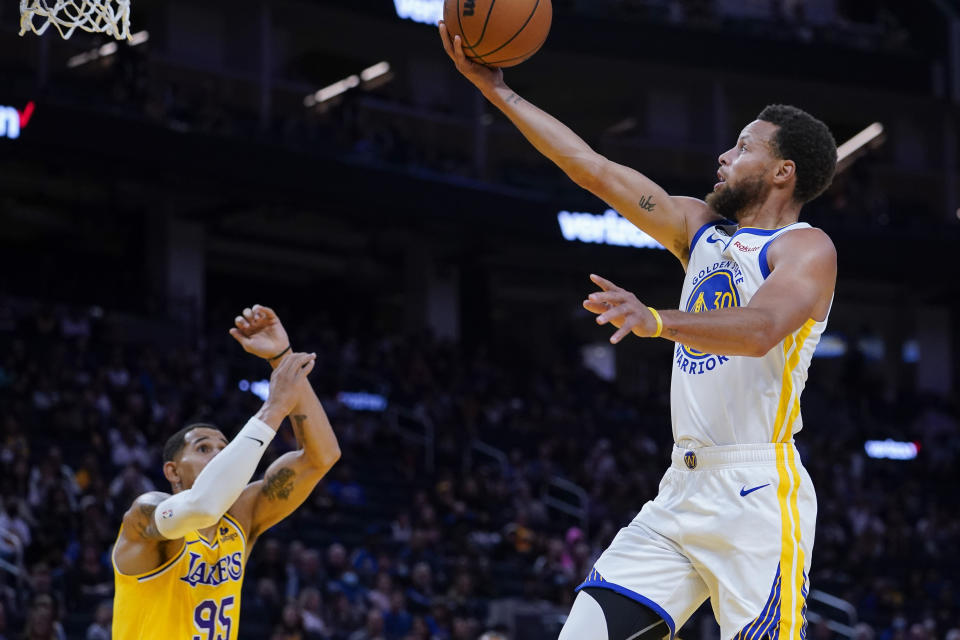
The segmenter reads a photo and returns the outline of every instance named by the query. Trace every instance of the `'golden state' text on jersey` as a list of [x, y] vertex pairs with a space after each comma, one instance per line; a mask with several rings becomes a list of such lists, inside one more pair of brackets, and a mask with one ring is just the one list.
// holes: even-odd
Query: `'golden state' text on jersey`
[[183, 546], [170, 560], [154, 570], [140, 575], [125, 575], [118, 570], [114, 559], [115, 593], [112, 637], [117, 639], [162, 640], [236, 640], [246, 549], [246, 538], [243, 529], [235, 519], [225, 514], [218, 523], [212, 540], [207, 540], [196, 531], [185, 536]]
[[[802, 428], [799, 403], [812, 355], [827, 323], [810, 320], [762, 357], [731, 356], [703, 353], [679, 343], [675, 344], [671, 391], [672, 419], [674, 440], [681, 447], [693, 447], [780, 442], [791, 442], [794, 434]], [[779, 229], [740, 228], [727, 221], [715, 221], [704, 226], [695, 234], [681, 296], [680, 310], [698, 313], [712, 310], [746, 306], [770, 273], [766, 251], [776, 238], [793, 230], [811, 227], [805, 223], [795, 223]]]

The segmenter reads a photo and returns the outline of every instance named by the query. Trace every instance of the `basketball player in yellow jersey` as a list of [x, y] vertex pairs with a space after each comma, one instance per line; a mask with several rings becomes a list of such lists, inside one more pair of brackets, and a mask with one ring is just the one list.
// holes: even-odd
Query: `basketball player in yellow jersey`
[[[264, 531], [296, 510], [340, 456], [338, 444], [327, 417], [306, 377], [314, 367], [315, 354], [292, 353], [285, 330], [273, 310], [256, 305], [237, 317], [230, 333], [250, 353], [268, 360], [274, 368], [268, 399], [231, 442], [216, 428], [207, 424], [191, 424], [170, 437], [164, 448], [164, 473], [173, 493], [151, 492], [138, 497], [124, 516], [113, 554], [115, 590], [112, 638], [119, 640], [231, 640], [237, 639], [241, 588], [247, 558], [256, 540]], [[262, 480], [249, 483], [263, 453], [288, 413], [300, 448], [278, 458], [267, 470]]]
[[671, 403], [674, 449], [658, 494], [613, 541], [581, 585], [559, 640], [656, 640], [673, 635], [705, 599], [709, 599], [725, 640], [797, 639], [806, 637], [805, 606], [816, 516], [816, 495], [792, 440], [802, 427], [800, 399], [812, 353], [825, 327], [833, 297], [837, 268], [836, 250], [826, 234], [797, 220], [802, 206], [828, 188], [836, 168], [837, 153], [834, 138], [825, 124], [798, 108], [771, 104], [742, 130], [734, 146], [719, 156], [718, 181], [706, 199], [672, 196], [641, 173], [600, 156], [566, 126], [509, 90], [501, 72], [466, 60], [459, 37], [450, 39], [441, 21], [442, 44], [460, 72], [517, 126], [523, 135], [579, 185], [592, 192], [671, 251], [686, 269], [679, 309], [658, 311], [643, 304], [634, 294], [596, 275], [590, 277], [600, 289], [583, 302], [600, 324], [615, 324], [614, 344], [629, 335], [675, 341], [672, 369]]

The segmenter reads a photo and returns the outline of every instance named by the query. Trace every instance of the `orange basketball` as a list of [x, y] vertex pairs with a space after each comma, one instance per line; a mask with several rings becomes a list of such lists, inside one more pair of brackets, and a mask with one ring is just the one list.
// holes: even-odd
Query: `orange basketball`
[[451, 37], [461, 35], [464, 53], [472, 60], [492, 67], [510, 67], [525, 61], [540, 49], [547, 39], [552, 21], [552, 0], [444, 0], [444, 21]]

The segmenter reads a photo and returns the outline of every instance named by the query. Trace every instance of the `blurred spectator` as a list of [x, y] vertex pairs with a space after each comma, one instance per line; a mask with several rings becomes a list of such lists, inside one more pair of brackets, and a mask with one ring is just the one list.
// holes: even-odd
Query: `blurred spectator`
[[271, 640], [305, 640], [306, 635], [301, 614], [296, 604], [290, 601], [283, 607], [279, 624], [275, 628], [271, 636]]
[[112, 601], [106, 601], [99, 604], [96, 609], [93, 623], [87, 628], [85, 640], [111, 640], [112, 608]]
[[301, 591], [298, 603], [302, 618], [304, 630], [309, 637], [324, 637], [329, 635], [323, 619], [324, 615], [320, 591], [313, 587], [307, 587]]
[[349, 640], [386, 640], [385, 632], [384, 618], [382, 612], [376, 608], [372, 608], [367, 612], [366, 622], [364, 627], [355, 631], [349, 636]]
[[67, 640], [61, 624], [57, 619], [57, 608], [52, 598], [46, 594], [35, 597], [30, 608], [24, 633], [25, 640]]

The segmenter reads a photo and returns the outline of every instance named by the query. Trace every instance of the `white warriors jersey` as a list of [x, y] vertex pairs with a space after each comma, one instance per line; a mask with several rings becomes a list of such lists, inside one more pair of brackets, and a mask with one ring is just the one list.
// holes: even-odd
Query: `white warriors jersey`
[[[801, 430], [800, 399], [812, 355], [827, 323], [810, 319], [762, 357], [726, 356], [699, 352], [679, 343], [675, 345], [671, 390], [672, 435], [678, 446], [692, 448], [706, 446], [791, 442], [794, 434]], [[795, 223], [779, 229], [740, 228], [729, 221], [719, 220], [704, 225], [694, 236], [680, 302], [680, 310], [696, 313], [717, 309], [746, 306], [770, 273], [767, 261], [767, 249], [776, 237], [793, 230], [811, 227], [805, 223]]]

